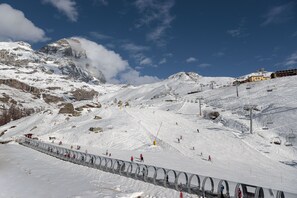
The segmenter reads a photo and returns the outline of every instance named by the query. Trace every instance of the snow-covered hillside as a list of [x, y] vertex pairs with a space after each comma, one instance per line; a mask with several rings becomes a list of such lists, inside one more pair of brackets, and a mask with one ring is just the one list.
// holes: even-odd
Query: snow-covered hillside
[[[297, 173], [297, 155], [296, 150], [297, 142], [292, 137], [297, 135], [296, 119], [297, 111], [297, 77], [295, 76], [252, 83], [240, 84], [239, 89], [239, 97], [236, 97], [236, 89], [232, 84], [235, 79], [226, 77], [204, 77], [194, 73], [178, 73], [161, 82], [139, 86], [102, 84], [98, 85], [68, 78], [55, 71], [56, 65], [45, 60], [44, 67], [40, 67], [40, 63], [29, 63], [25, 66], [8, 65], [4, 63], [0, 64], [0, 79], [15, 79], [42, 90], [42, 92], [61, 97], [63, 100], [56, 103], [45, 102], [43, 97], [32, 98], [31, 92], [21, 90], [4, 84], [0, 85], [1, 91], [23, 105], [42, 106], [41, 112], [10, 122], [0, 128], [0, 133], [4, 131], [0, 140], [9, 140], [27, 133], [32, 133], [42, 141], [49, 142], [49, 137], [55, 137], [54, 143], [61, 141], [65, 147], [80, 145], [83, 151], [100, 155], [108, 150], [114, 158], [129, 160], [131, 155], [138, 156], [142, 152], [146, 163], [167, 168], [175, 169], [245, 183], [296, 193]], [[171, 197], [178, 196], [177, 192], [170, 190], [165, 190], [137, 181], [131, 182], [113, 175], [90, 170], [94, 174], [105, 179], [97, 185], [105, 187], [94, 192], [95, 185], [93, 176], [87, 175], [83, 176], [81, 181], [76, 181], [74, 185], [81, 190], [80, 195], [89, 197], [104, 196], [109, 197], [103, 192], [110, 192], [112, 197], [135, 197], [140, 193], [144, 197]], [[77, 168], [73, 165], [61, 162], [49, 157], [45, 157], [28, 150], [35, 160], [18, 166], [27, 168], [24, 171], [38, 169], [34, 163], [38, 161], [53, 163], [53, 166], [65, 166], [66, 177], [72, 180], [71, 171], [81, 171], [88, 174], [88, 168]], [[49, 174], [40, 173], [33, 176], [38, 178], [42, 175], [53, 183], [52, 188], [46, 189], [43, 184], [39, 186], [46, 192], [54, 191], [54, 196], [76, 196], [78, 191], [63, 193], [53, 187], [60, 181]], [[71, 93], [75, 89], [85, 89], [97, 92], [92, 98], [83, 100], [76, 100]], [[249, 134], [249, 121], [246, 116], [245, 105], [256, 105], [258, 110], [254, 112], [253, 134]], [[65, 102], [72, 103], [78, 114], [59, 114], [60, 104]], [[24, 45], [21, 53], [25, 56], [24, 50], [29, 53], [24, 60], [34, 60], [39, 53], [31, 53], [30, 46]], [[22, 153], [24, 149], [11, 144], [17, 148], [5, 148], [6, 152], [11, 152], [15, 155]], [[217, 112], [218, 117], [214, 120], [207, 118], [207, 114]], [[22, 188], [15, 187], [13, 195], [17, 196], [22, 192]], [[52, 68], [53, 73], [43, 72], [41, 68]], [[202, 116], [199, 115], [199, 100], [202, 101]], [[81, 51], [75, 50], [75, 56], [85, 56]], [[49, 56], [58, 52], [51, 47]], [[276, 139], [281, 141], [280, 145], [272, 143]], [[26, 190], [27, 195], [31, 195], [34, 191]], [[14, 48], [8, 54], [17, 53]], [[285, 146], [286, 142], [290, 142], [293, 146]], [[212, 162], [206, 160], [210, 154]], [[153, 140], [157, 140], [157, 145], [153, 145]], [[0, 185], [5, 180], [1, 176]], [[1, 154], [0, 159], [8, 156]], [[73, 183], [66, 183], [69, 188]], [[113, 189], [112, 193], [105, 188]], [[14, 172], [13, 168], [6, 171]], [[117, 189], [125, 188], [124, 192]], [[4, 196], [10, 193], [4, 191]], [[183, 139], [178, 143], [181, 135]], [[95, 127], [98, 131], [91, 130]], [[131, 190], [126, 189], [131, 185]], [[34, 180], [30, 180], [35, 186]], [[60, 170], [55, 171], [57, 175]], [[20, 164], [22, 159], [18, 159]]]

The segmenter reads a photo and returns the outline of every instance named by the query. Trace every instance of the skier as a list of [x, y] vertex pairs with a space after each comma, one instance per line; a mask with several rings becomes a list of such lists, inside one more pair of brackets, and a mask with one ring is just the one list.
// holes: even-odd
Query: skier
[[239, 187], [238, 192], [238, 198], [242, 198], [242, 193]]
[[178, 138], [177, 137], [178, 143], [180, 143], [180, 139]]
[[144, 178], [145, 175], [145, 168], [143, 166], [142, 172]]
[[182, 140], [182, 135], [180, 135], [180, 140]]
[[140, 161], [143, 162], [144, 161], [143, 156], [144, 155], [140, 154]]
[[130, 159], [131, 161], [132, 163], [134, 159], [132, 155]]
[[111, 153], [109, 153], [109, 157], [111, 157]]
[[167, 174], [166, 179], [166, 183], [169, 183], [169, 178]]
[[221, 196], [221, 198], [224, 198], [223, 192], [224, 190], [224, 185], [221, 184], [220, 190]]
[[199, 133], [199, 129], [197, 129], [198, 134]]
[[73, 149], [73, 148], [72, 144], [70, 148]]
[[59, 145], [62, 145], [62, 141], [61, 142], [60, 140]]
[[183, 194], [181, 190], [180, 193], [180, 198], [183, 198]]
[[106, 150], [106, 156], [108, 156], [108, 150]]
[[211, 156], [209, 154], [208, 159], [208, 161], [211, 161]]

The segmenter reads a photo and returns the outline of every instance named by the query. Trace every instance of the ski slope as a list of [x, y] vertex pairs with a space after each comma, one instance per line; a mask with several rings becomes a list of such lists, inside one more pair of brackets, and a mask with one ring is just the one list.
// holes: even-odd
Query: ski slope
[[[80, 117], [70, 117], [66, 115], [58, 114], [58, 109], [51, 107], [46, 111], [15, 121], [1, 127], [0, 131], [8, 130], [0, 139], [14, 138], [23, 134], [31, 132], [42, 141], [49, 142], [49, 136], [56, 136], [55, 144], [62, 140], [64, 147], [80, 145], [83, 151], [101, 155], [108, 150], [114, 158], [129, 160], [131, 155], [137, 157], [142, 153], [146, 164], [190, 172], [224, 179], [239, 182], [296, 193], [297, 173], [296, 163], [297, 159], [296, 143], [291, 147], [286, 147], [283, 143], [280, 145], [270, 144], [271, 138], [278, 136], [284, 143], [286, 134], [297, 129], [295, 125], [297, 104], [297, 84], [296, 77], [283, 78], [254, 83], [251, 89], [245, 89], [250, 84], [243, 84], [239, 86], [240, 98], [236, 97], [235, 87], [230, 86], [231, 79], [220, 79], [217, 84], [222, 83], [212, 89], [208, 84], [217, 78], [205, 79], [199, 76], [194, 80], [181, 74], [182, 78], [174, 76], [162, 82], [137, 87], [131, 86], [109, 89], [104, 89], [107, 93], [97, 98], [102, 105], [100, 109], [92, 108], [84, 109]], [[60, 162], [33, 151], [26, 151], [14, 145], [0, 145], [1, 150], [11, 147], [14, 149], [1, 153], [0, 160], [8, 158], [7, 153], [12, 152], [14, 156], [24, 155], [37, 157], [39, 161], [51, 162], [45, 166], [50, 167], [54, 163], [57, 170], [63, 169], [69, 175], [68, 169], [83, 173], [82, 180], [72, 184], [66, 182], [65, 187], [74, 186], [87, 194], [76, 196], [89, 197], [99, 195], [103, 197], [136, 197], [132, 193], [142, 193], [142, 197], [178, 197], [178, 193], [172, 190], [167, 190], [137, 181], [132, 181], [110, 174], [92, 171], [82, 167], [76, 168], [66, 162]], [[256, 104], [260, 111], [255, 113], [253, 134], [249, 134], [248, 130], [249, 122], [245, 117], [244, 104]], [[102, 188], [98, 188], [93, 192], [92, 177], [103, 177], [113, 181], [103, 185], [113, 190], [117, 186], [125, 192], [116, 192], [106, 191]], [[44, 193], [49, 193], [55, 189], [58, 196], [68, 195], [74, 198], [76, 195], [54, 187], [61, 180], [48, 173], [43, 177], [52, 179], [56, 184], [48, 189], [41, 185]], [[214, 121], [199, 116], [199, 103], [195, 103], [198, 97], [203, 97], [202, 111], [218, 111], [221, 116]], [[266, 131], [262, 129], [263, 124], [269, 117], [273, 122]], [[103, 127], [103, 133], [90, 132], [89, 127]], [[119, 106], [114, 100], [128, 102], [129, 106]], [[74, 102], [75, 108], [92, 101]], [[34, 171], [35, 161], [29, 161], [27, 167], [33, 166], [30, 170]], [[199, 78], [204, 85], [199, 92], [192, 94], [187, 93], [201, 89]], [[21, 191], [21, 187], [15, 187], [16, 197]], [[273, 92], [267, 92], [267, 87], [274, 87]], [[94, 120], [95, 115], [102, 116], [101, 120]], [[212, 162], [206, 161], [210, 154]], [[152, 144], [156, 138], [157, 146]], [[14, 170], [5, 171], [14, 174]], [[182, 136], [180, 143], [176, 140]], [[28, 195], [34, 191], [27, 190]], [[5, 181], [0, 177], [0, 183]]]

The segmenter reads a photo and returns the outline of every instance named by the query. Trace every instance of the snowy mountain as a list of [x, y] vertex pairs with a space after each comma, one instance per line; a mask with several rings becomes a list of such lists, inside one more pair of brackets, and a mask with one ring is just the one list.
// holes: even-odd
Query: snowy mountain
[[[144, 155], [147, 164], [194, 173], [296, 193], [297, 157], [296, 149], [297, 143], [293, 137], [297, 135], [296, 119], [297, 111], [297, 77], [294, 76], [239, 85], [239, 97], [236, 96], [236, 87], [232, 85], [234, 78], [226, 77], [206, 77], [190, 72], [179, 72], [160, 82], [137, 86], [128, 85], [95, 84], [96, 79], [87, 69], [88, 58], [79, 41], [74, 39], [63, 39], [35, 51], [28, 44], [21, 42], [0, 44], [0, 101], [2, 109], [7, 109], [13, 105], [19, 108], [36, 109], [21, 119], [16, 119], [0, 127], [0, 141], [11, 140], [30, 132], [41, 141], [49, 142], [49, 137], [55, 137], [54, 144], [62, 140], [64, 147], [80, 145], [83, 151], [100, 155], [107, 150], [112, 153], [112, 157], [127, 160], [132, 156]], [[76, 196], [97, 197], [135, 197], [139, 195], [146, 197], [178, 197], [179, 193], [173, 190], [166, 189], [114, 175], [97, 171], [60, 161], [54, 158], [46, 157], [10, 144], [0, 156], [7, 160], [7, 168], [7, 175], [15, 175], [7, 179], [16, 186], [3, 189], [0, 195], [10, 195], [11, 190], [15, 196], [21, 195], [27, 197], [33, 194], [31, 190], [24, 191], [14, 179], [15, 177], [28, 178], [32, 185], [39, 185], [38, 196], [46, 196], [52, 193], [57, 197], [72, 197]], [[249, 132], [250, 123], [244, 105], [256, 105], [257, 111], [253, 111], [253, 134]], [[47, 170], [54, 166], [55, 174], [66, 176], [58, 179], [42, 169], [36, 161], [40, 162]], [[72, 191], [61, 191], [60, 179], [64, 181], [64, 188], [76, 188]], [[74, 179], [73, 174], [77, 175], [81, 180], [69, 182]], [[206, 161], [209, 154], [212, 158], [212, 162]], [[34, 156], [34, 160], [27, 160], [28, 156]], [[157, 145], [153, 145], [153, 140], [157, 140]], [[1, 176], [0, 184], [5, 183]], [[181, 135], [183, 141], [177, 142]], [[275, 144], [276, 140], [280, 140], [280, 144]], [[18, 160], [15, 165], [12, 159]], [[27, 175], [29, 169], [32, 174]]]
[[0, 63], [9, 66], [16, 66], [19, 68], [24, 68], [33, 70], [37, 70], [38, 72], [51, 73], [62, 75], [64, 75], [75, 80], [80, 80], [86, 82], [97, 82], [105, 83], [105, 78], [103, 74], [99, 71], [94, 75], [87, 69], [92, 66], [87, 56], [78, 39], [71, 38], [69, 39], [62, 39], [56, 42], [49, 44], [37, 51], [32, 50], [31, 46], [27, 43], [21, 42], [0, 42], [0, 56], [1, 58]]

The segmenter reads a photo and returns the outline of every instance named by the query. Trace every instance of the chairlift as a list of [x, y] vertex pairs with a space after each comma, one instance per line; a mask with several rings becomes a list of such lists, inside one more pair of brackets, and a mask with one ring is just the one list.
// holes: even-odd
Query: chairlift
[[272, 124], [273, 124], [272, 118], [269, 116], [267, 120], [267, 125]]
[[266, 130], [270, 129], [266, 126], [262, 127], [262, 130]]
[[273, 143], [277, 145], [280, 145], [281, 143], [281, 139], [279, 137], [275, 137], [271, 139], [273, 140], [270, 141], [271, 145]]
[[251, 87], [251, 86], [248, 85], [246, 88], [247, 90], [252, 88]]
[[267, 92], [272, 92], [273, 90], [274, 89], [268, 86], [267, 88]]
[[284, 144], [286, 146], [293, 146], [291, 142], [286, 141]]

